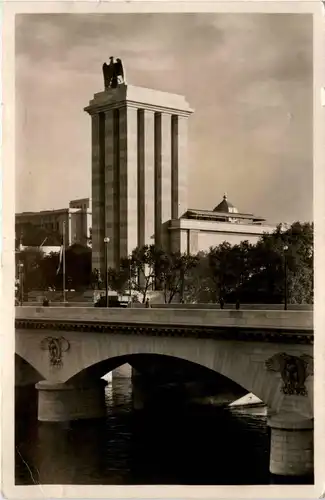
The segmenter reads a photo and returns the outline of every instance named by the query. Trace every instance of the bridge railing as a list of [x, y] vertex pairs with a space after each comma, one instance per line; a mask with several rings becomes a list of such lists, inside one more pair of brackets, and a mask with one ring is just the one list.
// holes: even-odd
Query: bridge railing
[[188, 310], [173, 308], [124, 308], [72, 308], [57, 307], [53, 308], [45, 307], [16, 307], [16, 319], [27, 320], [62, 322], [66, 321], [79, 323], [88, 322], [120, 323], [141, 325], [182, 326], [224, 327], [271, 328], [285, 330], [296, 330], [309, 332], [313, 330], [313, 311], [290, 311], [228, 310], [192, 309]]
[[[177, 303], [167, 304], [163, 303], [151, 303], [152, 307], [166, 309], [203, 309], [220, 310], [220, 305], [216, 303], [185, 304]], [[240, 310], [284, 310], [284, 305], [282, 304], [240, 304]], [[50, 307], [81, 307], [85, 308], [94, 307], [93, 302], [89, 301], [77, 302], [73, 301], [69, 301], [65, 303], [57, 301], [53, 302], [50, 302]], [[288, 310], [299, 311], [313, 311], [313, 304], [288, 304]], [[42, 301], [30, 301], [23, 303], [23, 306], [28, 307], [42, 306]], [[235, 310], [235, 304], [225, 304], [224, 310]], [[138, 303], [134, 303], [131, 308], [145, 308], [145, 304]]]

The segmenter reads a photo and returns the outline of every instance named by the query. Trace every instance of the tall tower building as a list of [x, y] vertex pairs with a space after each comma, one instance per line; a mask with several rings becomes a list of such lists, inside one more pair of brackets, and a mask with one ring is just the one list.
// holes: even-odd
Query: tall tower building
[[136, 246], [153, 243], [164, 248], [169, 248], [168, 226], [171, 219], [178, 219], [187, 209], [187, 121], [192, 111], [183, 96], [122, 84], [96, 94], [84, 110], [90, 114], [92, 122], [92, 233], [93, 267], [105, 272], [105, 247], [104, 238], [110, 238], [107, 248], [108, 266], [117, 267], [121, 257], [129, 255]]

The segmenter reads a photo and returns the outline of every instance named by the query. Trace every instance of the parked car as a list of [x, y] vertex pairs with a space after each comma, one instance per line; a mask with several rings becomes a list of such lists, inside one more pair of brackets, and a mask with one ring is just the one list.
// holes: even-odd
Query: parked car
[[[127, 304], [120, 302], [118, 296], [108, 296], [108, 307], [127, 307]], [[106, 295], [99, 298], [99, 300], [93, 305], [96, 307], [107, 307]]]

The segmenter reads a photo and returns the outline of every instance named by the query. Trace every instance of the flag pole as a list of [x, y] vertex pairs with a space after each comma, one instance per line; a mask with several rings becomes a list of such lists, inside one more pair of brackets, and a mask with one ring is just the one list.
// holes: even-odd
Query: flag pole
[[66, 235], [66, 224], [64, 220], [63, 225], [63, 239], [62, 244], [63, 242], [62, 257], [63, 275], [62, 274], [63, 282], [63, 301], [65, 304], [66, 300], [66, 261], [65, 257]]

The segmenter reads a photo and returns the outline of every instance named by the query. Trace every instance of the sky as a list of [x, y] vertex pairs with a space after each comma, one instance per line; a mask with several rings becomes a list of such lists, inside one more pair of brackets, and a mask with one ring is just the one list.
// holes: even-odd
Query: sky
[[253, 213], [273, 223], [311, 220], [313, 191], [312, 81], [312, 16], [307, 14], [72, 14], [16, 15], [16, 212], [68, 207], [69, 200], [91, 196], [91, 123], [89, 115], [83, 111], [94, 94], [103, 90], [102, 64], [112, 55], [122, 59], [129, 84], [184, 95], [194, 111], [189, 120], [189, 164], [188, 168], [189, 208], [212, 209], [221, 201], [224, 192], [240, 212]]

